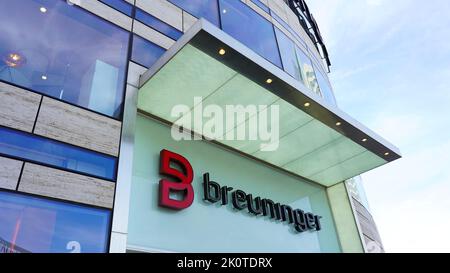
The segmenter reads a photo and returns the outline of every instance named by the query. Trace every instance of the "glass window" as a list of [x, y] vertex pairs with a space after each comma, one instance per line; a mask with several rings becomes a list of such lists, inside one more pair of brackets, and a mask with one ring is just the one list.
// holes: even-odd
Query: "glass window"
[[274, 12], [271, 10], [270, 12], [271, 16], [287, 30], [288, 30], [291, 35], [297, 39], [300, 43], [306, 47], [306, 44], [295, 31], [291, 28], [289, 24], [288, 24], [280, 17]]
[[26, 252], [49, 253], [99, 253], [107, 251], [107, 243], [109, 235], [110, 216], [110, 212], [107, 210], [60, 202], [31, 196], [8, 192], [0, 191], [0, 213], [1, 217], [0, 226], [0, 253], [17, 253]]
[[129, 16], [133, 16], [132, 15], [133, 6], [125, 1], [123, 0], [100, 0], [100, 1], [109, 6]]
[[182, 0], [167, 0], [170, 2], [198, 18], [204, 18], [219, 27], [219, 13], [217, 4], [217, 0], [188, 0], [190, 1]]
[[253, 3], [260, 7], [260, 8], [268, 13], [270, 12], [269, 8], [263, 3], [259, 0], [252, 0]]
[[300, 75], [300, 71], [296, 54], [295, 44], [280, 30], [277, 28], [275, 28], [278, 44], [282, 61], [283, 67], [285, 71], [296, 79], [300, 81], [301, 79]]
[[0, 154], [39, 163], [87, 174], [111, 180], [115, 180], [116, 168], [116, 160], [114, 157], [105, 155], [59, 142], [23, 132], [3, 127], [0, 127]]
[[314, 65], [315, 72], [317, 79], [320, 91], [323, 96], [327, 101], [333, 103], [331, 104], [336, 104], [335, 96], [329, 83], [317, 67]]
[[223, 30], [238, 40], [251, 49], [277, 66], [282, 67], [272, 24], [258, 14], [245, 4], [240, 1], [230, 0], [220, 0], [221, 20]]
[[273, 18], [279, 23], [287, 29], [287, 30], [291, 28], [290, 27], [282, 18], [277, 15], [274, 11], [270, 10], [270, 13], [272, 17]]
[[156, 30], [173, 39], [173, 40], [177, 40], [181, 37], [183, 33], [175, 28], [165, 23], [153, 16], [139, 9], [136, 10], [135, 18], [139, 21]]
[[0, 79], [44, 94], [56, 98], [111, 116], [120, 117], [125, 80], [129, 34], [128, 32], [92, 14], [61, 0], [18, 0], [12, 1], [0, 0], [0, 69]]
[[142, 38], [136, 35], [133, 36], [133, 40], [132, 61], [133, 61], [148, 68], [152, 66], [163, 54], [166, 50], [153, 43]]
[[320, 96], [322, 96], [318, 85], [313, 67], [311, 61], [307, 56], [301, 49], [296, 46], [295, 48], [296, 48], [297, 57], [300, 68], [301, 74], [300, 72], [302, 82], [312, 91]]

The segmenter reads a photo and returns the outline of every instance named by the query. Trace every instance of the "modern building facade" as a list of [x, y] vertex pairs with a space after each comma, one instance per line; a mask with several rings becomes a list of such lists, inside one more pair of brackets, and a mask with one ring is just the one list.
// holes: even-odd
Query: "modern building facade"
[[[361, 252], [384, 251], [358, 177], [362, 173], [400, 158], [398, 149], [340, 110], [337, 105], [328, 76], [330, 61], [317, 25], [304, 0], [41, 0], [0, 0], [0, 244], [0, 252]], [[221, 132], [205, 129], [212, 116], [207, 109], [211, 104], [225, 110], [229, 105], [258, 106], [256, 112]], [[259, 138], [227, 139], [251, 120], [277, 133], [275, 149]], [[278, 119], [259, 119], [270, 109], [277, 109]], [[181, 120], [188, 120], [189, 126], [175, 127]], [[181, 105], [188, 109], [174, 114], [174, 109]], [[174, 128], [184, 137], [174, 139]], [[228, 112], [219, 121], [230, 119]]]

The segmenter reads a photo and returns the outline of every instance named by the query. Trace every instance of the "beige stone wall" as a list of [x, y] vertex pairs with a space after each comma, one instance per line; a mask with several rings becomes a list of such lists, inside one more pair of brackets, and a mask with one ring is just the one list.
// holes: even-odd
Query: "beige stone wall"
[[[12, 128], [77, 146], [117, 157], [119, 152], [121, 128], [121, 122], [111, 118], [20, 88], [0, 82], [0, 126]], [[39, 165], [7, 158], [0, 155], [0, 189], [14, 190], [18, 187], [18, 192], [24, 192], [108, 208], [112, 208], [115, 186], [115, 182], [107, 181]], [[143, 69], [137, 66], [137, 72]]]
[[17, 185], [23, 163], [24, 162], [3, 157], [0, 157], [0, 188], [8, 189], [11, 190], [15, 190]]
[[68, 172], [29, 163], [25, 163], [22, 176], [19, 185], [19, 191], [29, 193], [61, 199], [97, 206], [108, 208], [112, 208], [113, 202], [115, 183]]
[[0, 82], [0, 125], [28, 132], [32, 131], [39, 106], [42, 96], [16, 87], [5, 83]]
[[121, 122], [59, 101], [51, 98], [45, 97], [42, 102], [38, 116], [34, 133], [46, 137], [104, 153], [114, 156], [118, 156], [121, 126]]

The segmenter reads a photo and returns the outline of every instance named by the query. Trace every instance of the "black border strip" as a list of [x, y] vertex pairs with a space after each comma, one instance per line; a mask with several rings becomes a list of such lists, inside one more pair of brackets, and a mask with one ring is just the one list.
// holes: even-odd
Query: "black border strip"
[[23, 162], [22, 160], [22, 164], [20, 172], [16, 186], [15, 191], [18, 191], [19, 189], [19, 185], [22, 177], [25, 164], [24, 160]]

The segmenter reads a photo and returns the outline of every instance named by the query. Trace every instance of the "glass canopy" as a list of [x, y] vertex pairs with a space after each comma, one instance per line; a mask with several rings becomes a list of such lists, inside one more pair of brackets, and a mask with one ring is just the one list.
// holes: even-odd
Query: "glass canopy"
[[[214, 142], [268, 164], [325, 186], [330, 186], [397, 159], [401, 157], [398, 149], [314, 93], [281, 70], [211, 24], [203, 20], [199, 21], [141, 77], [137, 110], [169, 124], [177, 123], [188, 116], [193, 117], [208, 105], [215, 105], [225, 110], [227, 105], [258, 105], [256, 117], [263, 111], [269, 111], [274, 106], [278, 106], [279, 118], [275, 126], [269, 116], [266, 127], [274, 130], [278, 127], [279, 137], [278, 148], [270, 152], [263, 149], [264, 140], [230, 140], [227, 136], [228, 129], [220, 132], [221, 137], [217, 137], [217, 131], [211, 136], [195, 126], [188, 128], [193, 132], [209, 139]], [[185, 105], [187, 110], [180, 116], [171, 115], [176, 105]], [[244, 122], [236, 123], [234, 129], [247, 123], [256, 115], [249, 113]], [[221, 117], [224, 121], [231, 117], [226, 113]], [[201, 117], [204, 125], [211, 117]]]

